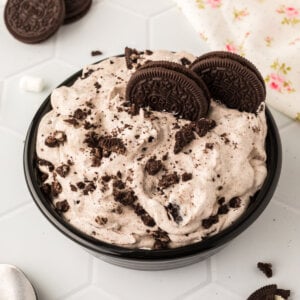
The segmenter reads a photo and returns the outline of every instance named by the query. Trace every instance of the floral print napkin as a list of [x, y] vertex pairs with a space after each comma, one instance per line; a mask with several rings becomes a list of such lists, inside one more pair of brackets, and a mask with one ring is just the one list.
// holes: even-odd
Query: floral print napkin
[[256, 65], [261, 72], [265, 80], [267, 88], [267, 103], [282, 112], [288, 115], [294, 119], [300, 121], [300, 0], [198, 0], [175, 0], [183, 12], [197, 31], [200, 39], [206, 42], [212, 50], [225, 50], [236, 53], [246, 57]]

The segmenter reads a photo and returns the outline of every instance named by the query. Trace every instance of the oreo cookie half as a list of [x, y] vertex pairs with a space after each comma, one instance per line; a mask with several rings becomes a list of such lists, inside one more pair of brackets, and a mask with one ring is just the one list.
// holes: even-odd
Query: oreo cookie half
[[137, 70], [132, 76], [127, 84], [126, 93], [126, 100], [133, 103], [138, 107], [150, 107], [154, 110], [171, 112], [178, 117], [194, 121], [206, 116], [209, 108], [209, 99], [206, 94], [199, 84], [196, 79], [192, 79], [194, 76], [183, 71], [177, 66], [168, 62], [158, 62], [157, 64], [150, 65], [148, 64], [144, 67]]
[[44, 41], [56, 32], [64, 21], [65, 13], [65, 5], [63, 0], [8, 0], [5, 7], [4, 17], [6, 26], [9, 31], [14, 37], [22, 42], [32, 44]]
[[200, 76], [209, 88], [213, 98], [222, 102], [230, 108], [235, 108], [241, 111], [256, 113], [261, 103], [265, 100], [266, 94], [266, 88], [262, 76], [252, 63], [246, 59], [236, 54], [222, 51], [216, 51], [204, 55], [198, 58], [191, 64], [190, 68]]
[[92, 4], [92, 0], [65, 0], [66, 9], [66, 13], [64, 21], [64, 24], [68, 24], [76, 21], [83, 17], [89, 10]]
[[247, 300], [271, 300], [275, 299], [275, 296], [279, 296], [283, 299], [288, 299], [290, 295], [290, 291], [288, 290], [278, 289], [276, 284], [271, 284], [273, 285], [268, 285], [261, 288], [257, 290], [248, 297]]

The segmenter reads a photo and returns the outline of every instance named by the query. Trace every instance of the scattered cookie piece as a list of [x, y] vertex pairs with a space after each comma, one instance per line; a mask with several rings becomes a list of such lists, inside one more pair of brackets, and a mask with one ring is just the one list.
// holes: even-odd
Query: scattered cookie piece
[[272, 268], [272, 264], [271, 263], [267, 263], [259, 262], [257, 264], [258, 269], [262, 271], [268, 278], [271, 278], [273, 274]]
[[102, 52], [98, 50], [93, 50], [95, 51], [91, 51], [91, 56], [99, 56], [103, 54]]
[[45, 83], [43, 79], [43, 78], [31, 76], [26, 75], [28, 76], [25, 76], [21, 77], [19, 84], [21, 90], [29, 92], [32, 92], [39, 93], [43, 91], [45, 87]]

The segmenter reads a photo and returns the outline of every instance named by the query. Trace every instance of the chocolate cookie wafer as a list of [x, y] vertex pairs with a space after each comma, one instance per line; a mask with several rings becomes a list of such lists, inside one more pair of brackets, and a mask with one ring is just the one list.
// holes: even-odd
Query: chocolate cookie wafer
[[280, 296], [282, 300], [283, 299], [288, 299], [290, 295], [290, 291], [288, 290], [278, 289], [276, 284], [271, 284], [273, 285], [268, 285], [261, 288], [260, 288], [251, 294], [247, 299], [248, 300], [262, 300], [275, 299], [275, 296]]
[[47, 39], [57, 31], [63, 22], [65, 15], [65, 5], [63, 0], [45, 0], [41, 1], [37, 0], [8, 0], [5, 8], [4, 17], [6, 26], [10, 33], [17, 39], [25, 43], [38, 43]]
[[176, 116], [193, 121], [197, 120], [207, 115], [210, 99], [198, 84], [197, 80], [191, 79], [193, 76], [188, 77], [185, 72], [181, 72], [180, 68], [171, 64], [167, 68], [166, 63], [159, 62], [156, 67], [147, 66], [136, 71], [129, 80], [126, 90], [126, 99], [138, 107], [150, 107], [154, 110], [171, 112]]
[[208, 103], [210, 103], [211, 95], [206, 85], [203, 81], [200, 76], [199, 76], [194, 72], [182, 65], [174, 62], [166, 61], [149, 61], [140, 67], [139, 70], [144, 69], [151, 67], [160, 67], [179, 72], [183, 74], [189, 78], [194, 81], [200, 86], [204, 93], [207, 99]]
[[266, 94], [266, 90], [262, 77], [254, 65], [243, 57], [232, 53], [222, 52], [211, 52], [200, 57], [189, 67], [200, 76], [208, 87], [214, 99], [221, 101], [230, 108], [234, 108], [248, 112], [255, 113], [260, 105], [265, 100]]
[[64, 24], [68, 24], [76, 21], [83, 17], [89, 10], [92, 4], [92, 0], [65, 0], [66, 9], [66, 13], [64, 21]]

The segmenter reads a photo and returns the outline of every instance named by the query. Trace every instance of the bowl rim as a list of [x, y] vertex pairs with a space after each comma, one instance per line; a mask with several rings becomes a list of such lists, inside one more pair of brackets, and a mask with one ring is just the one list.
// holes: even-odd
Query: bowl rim
[[[49, 94], [36, 112], [28, 129], [25, 141], [23, 155], [23, 165], [25, 178], [27, 186], [32, 197], [37, 206], [50, 223], [70, 239], [87, 249], [99, 254], [111, 256], [129, 260], [140, 260], [155, 261], [175, 259], [191, 256], [209, 251], [223, 246], [248, 228], [259, 216], [264, 210], [270, 201], [275, 191], [280, 175], [282, 160], [282, 153], [281, 142], [278, 129], [271, 113], [266, 105], [266, 117], [268, 129], [266, 140], [267, 164], [268, 174], [260, 190], [252, 197], [256, 199], [253, 200], [247, 209], [234, 223], [218, 233], [208, 238], [198, 242], [181, 247], [155, 250], [127, 248], [107, 243], [94, 238], [82, 232], [63, 220], [53, 208], [52, 204], [42, 193], [38, 184], [35, 163], [36, 156], [35, 149], [38, 126], [42, 117], [51, 109], [50, 99], [51, 93]], [[83, 68], [69, 77], [57, 87], [70, 86], [82, 75]], [[95, 63], [96, 64], [110, 58], [109, 56]], [[117, 55], [113, 57], [122, 57], [125, 55]]]

